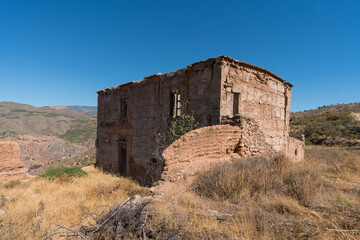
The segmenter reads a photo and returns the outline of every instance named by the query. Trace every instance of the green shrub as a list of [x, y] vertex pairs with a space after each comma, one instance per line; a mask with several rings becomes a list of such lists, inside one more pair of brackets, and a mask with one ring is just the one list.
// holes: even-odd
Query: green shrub
[[62, 176], [66, 175], [70, 177], [82, 177], [87, 175], [88, 174], [79, 167], [68, 167], [70, 168], [64, 167], [58, 167], [60, 168], [55, 168], [47, 170], [47, 171], [39, 176], [50, 180], [62, 177]]
[[336, 115], [331, 115], [327, 117], [326, 120], [329, 121], [335, 121], [339, 119], [340, 117]]
[[30, 170], [32, 170], [40, 168], [42, 165], [38, 164], [30, 166]]
[[325, 126], [325, 133], [329, 136], [330, 136], [334, 139], [339, 136], [340, 136], [340, 132], [337, 130], [336, 126], [329, 124]]
[[169, 132], [169, 138], [170, 142], [173, 142], [178, 139], [186, 133], [198, 127], [198, 125], [195, 121], [195, 119], [193, 115], [187, 114], [183, 114], [179, 117], [173, 117], [170, 122], [168, 130]]
[[307, 125], [304, 130], [304, 133], [305, 137], [311, 138], [313, 134], [317, 132], [318, 128], [316, 125]]
[[[291, 128], [291, 136], [296, 137], [301, 135], [305, 135], [306, 144], [313, 144], [317, 145], [321, 144], [330, 145], [328, 144], [345, 145], [346, 147], [348, 140], [356, 140], [360, 138], [360, 124], [352, 118], [351, 112], [338, 112], [334, 113], [330, 112], [324, 112], [320, 114], [306, 115], [293, 115], [290, 122]], [[331, 140], [338, 140], [335, 142]]]

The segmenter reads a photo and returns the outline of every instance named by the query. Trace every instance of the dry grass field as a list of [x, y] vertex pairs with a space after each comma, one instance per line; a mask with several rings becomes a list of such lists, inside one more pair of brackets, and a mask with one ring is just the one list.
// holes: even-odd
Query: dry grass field
[[92, 224], [96, 215], [108, 210], [112, 206], [120, 203], [130, 196], [138, 194], [141, 195], [147, 195], [149, 191], [129, 179], [116, 177], [93, 168], [89, 168], [87, 176], [79, 178], [70, 178], [66, 176], [59, 177], [55, 180], [48, 180], [39, 177], [34, 179], [29, 182], [21, 184], [15, 181], [0, 186], [0, 193], [10, 199], [0, 208], [7, 213], [0, 215], [0, 239], [45, 239], [52, 236], [55, 239], [59, 238], [61, 232], [68, 228], [77, 229], [83, 224]]
[[[360, 239], [360, 150], [352, 148], [326, 147], [308, 146], [306, 150], [306, 158], [302, 163], [294, 164], [281, 156], [275, 156], [264, 158], [258, 157], [244, 160], [235, 159], [231, 162], [213, 167], [197, 175], [190, 188], [185, 192], [163, 198], [155, 198], [148, 206], [145, 215], [149, 215], [146, 228], [152, 230], [155, 239], [241, 239]], [[149, 195], [149, 189], [143, 188], [126, 178], [119, 178], [95, 169], [89, 169], [88, 176], [76, 178], [61, 177], [51, 181], [40, 178], [36, 178], [27, 183], [20, 184], [15, 182], [0, 186], [0, 193], [11, 198], [1, 208], [7, 213], [0, 215], [0, 239], [60, 239], [62, 230], [68, 232], [65, 228], [78, 229], [82, 225], [92, 225], [99, 214], [109, 210], [110, 206], [117, 205], [130, 196], [138, 194]]]
[[306, 148], [306, 159], [301, 163], [294, 165], [281, 156], [275, 156], [271, 158], [255, 158], [244, 160], [237, 160], [209, 169], [198, 176], [192, 185], [191, 189], [180, 197], [174, 199], [167, 204], [155, 202], [151, 207], [155, 213], [151, 228], [158, 229], [164, 239], [175, 234], [181, 239], [360, 239], [360, 151], [355, 149], [320, 147], [311, 146]]

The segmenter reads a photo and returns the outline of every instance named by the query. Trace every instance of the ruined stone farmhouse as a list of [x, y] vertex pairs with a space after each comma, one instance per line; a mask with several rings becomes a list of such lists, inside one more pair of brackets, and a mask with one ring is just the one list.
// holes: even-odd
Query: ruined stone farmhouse
[[[263, 154], [270, 152], [283, 152], [296, 162], [303, 158], [304, 142], [289, 137], [289, 129], [290, 109], [292, 84], [271, 72], [263, 68], [225, 56], [221, 56], [189, 65], [185, 68], [169, 73], [152, 75], [141, 80], [131, 82], [102, 90], [98, 92], [97, 158], [96, 165], [107, 171], [133, 177], [141, 182], [150, 184], [162, 178], [174, 179], [180, 174], [187, 171], [194, 171], [195, 167], [212, 162], [227, 160], [234, 156], [245, 157]], [[189, 114], [193, 115], [200, 128], [187, 133], [164, 150], [160, 162], [153, 154], [157, 147], [156, 135], [167, 131], [169, 121], [183, 114]]]

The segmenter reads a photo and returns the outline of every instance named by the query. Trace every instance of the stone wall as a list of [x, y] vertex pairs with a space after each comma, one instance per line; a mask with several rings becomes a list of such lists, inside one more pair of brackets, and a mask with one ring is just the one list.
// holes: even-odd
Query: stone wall
[[202, 168], [212, 164], [229, 160], [233, 157], [246, 157], [266, 154], [269, 151], [271, 151], [271, 147], [265, 143], [264, 134], [259, 129], [258, 125], [252, 120], [239, 117], [235, 117], [235, 119], [228, 119], [228, 123], [223, 125], [217, 125], [205, 127], [188, 132], [165, 149], [162, 155], [164, 163], [164, 170], [161, 178], [165, 180], [173, 181], [185, 175], [190, 175], [194, 174]]
[[[164, 163], [164, 170], [160, 179], [167, 181], [175, 181], [184, 177], [193, 175], [202, 169], [211, 165], [227, 161], [233, 158], [244, 158], [254, 156], [264, 156], [274, 151], [273, 147], [265, 142], [265, 136], [261, 131], [258, 124], [253, 120], [236, 115], [232, 118], [223, 117], [222, 125], [217, 125], [205, 127], [188, 132], [165, 149], [162, 155]], [[294, 138], [289, 138], [288, 148], [282, 152], [294, 162], [298, 162], [302, 160], [304, 156], [304, 142]]]
[[259, 67], [234, 60], [224, 57], [221, 63], [222, 84], [221, 91], [221, 102], [220, 115], [233, 117], [236, 114], [256, 120], [261, 130], [266, 135], [266, 142], [273, 146], [276, 151], [285, 151], [288, 140], [291, 96], [291, 84], [285, 82], [279, 77], [266, 70], [259, 70]]
[[289, 137], [289, 143], [288, 143], [286, 155], [294, 162], [299, 162], [303, 160], [304, 158], [305, 149], [305, 145], [304, 141], [300, 140], [295, 138]]
[[20, 148], [18, 143], [11, 141], [0, 141], [0, 179], [5, 179], [15, 177], [23, 177], [27, 176], [26, 172], [22, 165], [20, 161]]
[[[126, 175], [132, 176], [141, 182], [150, 183], [157, 180], [161, 174], [162, 167], [155, 159], [152, 154], [156, 148], [155, 135], [166, 132], [170, 117], [171, 94], [175, 91], [180, 94], [183, 113], [193, 114], [200, 126], [219, 124], [220, 120], [219, 110], [220, 86], [220, 64], [213, 60], [198, 63], [172, 73], [153, 75], [142, 80], [103, 90], [98, 92], [98, 118], [97, 145], [97, 166], [114, 173], [120, 173], [119, 149], [125, 146], [127, 154]], [[127, 116], [123, 117], [121, 113], [121, 101], [126, 101], [127, 107]]]

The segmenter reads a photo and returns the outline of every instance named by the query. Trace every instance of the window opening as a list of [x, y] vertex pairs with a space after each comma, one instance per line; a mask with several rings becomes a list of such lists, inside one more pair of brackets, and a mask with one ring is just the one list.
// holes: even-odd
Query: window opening
[[181, 116], [181, 94], [176, 92], [172, 92], [174, 93], [171, 93], [170, 104], [170, 116], [174, 117], [178, 117]]
[[233, 115], [239, 114], [239, 100], [240, 94], [238, 93], [234, 93], [233, 100]]
[[233, 110], [234, 106], [234, 101], [233, 97], [234, 97], [233, 93], [229, 92], [226, 92], [226, 102], [225, 115], [228, 116], [232, 116], [233, 114], [234, 108]]
[[120, 102], [120, 114], [121, 118], [127, 118], [127, 101], [124, 97], [124, 99], [121, 99]]

